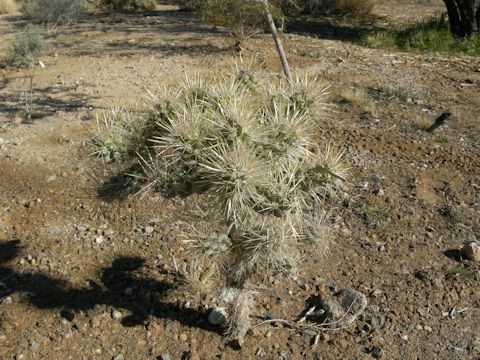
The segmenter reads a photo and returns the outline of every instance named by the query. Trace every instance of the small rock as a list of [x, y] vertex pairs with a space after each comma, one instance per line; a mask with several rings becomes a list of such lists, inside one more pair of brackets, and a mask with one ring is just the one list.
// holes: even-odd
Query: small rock
[[216, 308], [211, 311], [208, 317], [208, 322], [213, 325], [219, 325], [223, 324], [226, 320], [227, 314], [225, 308]]
[[466, 243], [463, 248], [462, 250], [462, 254], [466, 259], [480, 263], [480, 243], [476, 241], [471, 241], [467, 243]]
[[95, 240], [95, 244], [99, 244], [98, 245], [102, 243], [103, 243], [104, 239], [104, 236], [100, 235], [96, 237]]
[[423, 317], [427, 316], [428, 314], [427, 310], [424, 308], [418, 308], [417, 311], [418, 314]]
[[262, 357], [266, 356], [266, 353], [264, 348], [263, 347], [259, 347], [256, 352], [257, 353], [255, 353], [257, 357]]
[[380, 359], [383, 355], [383, 350], [377, 347], [373, 347], [371, 350], [371, 355], [376, 359]]
[[130, 287], [129, 287], [125, 289], [124, 294], [127, 296], [131, 296], [133, 293], [133, 289]]
[[382, 315], [379, 316], [373, 319], [372, 324], [375, 328], [381, 329], [382, 328], [385, 326], [385, 317]]
[[122, 354], [118, 354], [114, 356], [113, 356], [112, 360], [124, 360], [124, 356]]
[[90, 227], [89, 225], [85, 224], [80, 224], [76, 225], [76, 227], [77, 231], [84, 232], [89, 231]]
[[375, 189], [373, 192], [373, 194], [380, 197], [385, 195], [385, 191], [383, 189], [379, 188], [380, 189]]
[[186, 342], [188, 340], [188, 336], [184, 333], [182, 333], [179, 337], [180, 340]]
[[6, 297], [1, 300], [1, 304], [8, 305], [12, 304], [13, 302], [11, 297], [9, 296]]
[[111, 316], [112, 318], [117, 320], [121, 318], [122, 318], [122, 313], [116, 310], [113, 310]]
[[160, 355], [160, 359], [163, 360], [170, 360], [170, 357], [168, 353], [163, 353]]
[[60, 334], [63, 339], [68, 339], [72, 337], [73, 335], [72, 331], [71, 330], [65, 331], [66, 330], [62, 331], [61, 330]]
[[145, 229], [144, 227], [142, 235], [147, 236], [151, 235], [154, 231], [154, 227], [150, 226], [145, 226]]

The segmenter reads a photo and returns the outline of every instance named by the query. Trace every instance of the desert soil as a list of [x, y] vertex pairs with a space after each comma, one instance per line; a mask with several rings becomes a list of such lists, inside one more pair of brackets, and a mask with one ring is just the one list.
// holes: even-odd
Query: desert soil
[[[286, 33], [288, 56], [295, 71], [316, 73], [331, 88], [330, 101], [335, 107], [318, 135], [344, 149], [351, 170], [344, 199], [328, 204], [334, 242], [326, 256], [305, 248], [306, 261], [299, 274], [292, 278], [260, 274], [256, 280], [255, 327], [240, 350], [228, 345], [221, 329], [207, 322], [208, 312], [220, 303], [214, 287], [192, 294], [170, 291], [179, 280], [177, 271], [193, 260], [182, 239], [189, 212], [201, 199], [165, 199], [157, 194], [116, 196], [102, 186], [114, 169], [106, 168], [92, 155], [91, 141], [96, 115], [114, 105], [142, 104], [149, 88], [153, 92], [160, 84], [177, 82], [187, 74], [213, 74], [228, 70], [237, 58], [224, 31], [197, 23], [190, 13], [162, 6], [156, 13], [119, 15], [114, 23], [109, 16], [94, 16], [51, 32], [52, 47], [41, 60], [45, 67], [35, 66], [35, 110], [46, 116], [26, 122], [21, 119], [23, 72], [3, 68], [0, 89], [0, 359], [332, 359], [480, 359], [480, 272], [478, 264], [461, 260], [458, 251], [466, 240], [480, 239], [480, 59], [458, 55], [407, 53], [367, 49], [354, 45], [342, 36], [357, 31], [346, 23], [326, 24], [324, 34]], [[277, 323], [261, 324], [263, 316], [297, 321], [308, 307], [308, 299], [344, 288], [354, 288], [366, 294], [369, 306], [352, 327], [330, 332], [304, 334]], [[384, 22], [399, 23], [443, 10], [441, 2], [387, 1], [376, 10]], [[271, 38], [266, 33], [251, 40], [245, 54], [263, 59], [269, 72], [280, 70]], [[4, 56], [12, 38], [26, 23], [18, 16], [0, 16], [0, 53]], [[432, 121], [446, 110], [453, 115], [432, 134], [419, 128], [418, 117]], [[196, 217], [208, 221], [208, 212], [198, 206]]]

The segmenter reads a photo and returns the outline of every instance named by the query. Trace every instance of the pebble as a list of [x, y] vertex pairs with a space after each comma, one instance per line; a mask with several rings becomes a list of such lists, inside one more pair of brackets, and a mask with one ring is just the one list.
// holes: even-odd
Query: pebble
[[98, 245], [102, 243], [103, 243], [104, 239], [105, 238], [101, 235], [100, 235], [96, 237], [95, 240], [95, 244], [99, 244]]
[[76, 227], [77, 231], [84, 232], [89, 231], [90, 227], [89, 225], [85, 224], [80, 224], [76, 225]]
[[427, 316], [428, 312], [425, 308], [418, 308], [417, 311], [418, 314], [423, 317]]
[[150, 226], [145, 226], [143, 229], [142, 234], [140, 235], [147, 236], [151, 235], [154, 231], [154, 227]]
[[124, 360], [124, 356], [122, 354], [118, 354], [116, 355], [111, 359], [114, 360]]
[[116, 310], [113, 310], [111, 316], [113, 319], [117, 319], [117, 320], [121, 318], [122, 318], [122, 313]]
[[219, 307], [220, 308], [216, 308], [211, 311], [208, 317], [208, 322], [212, 325], [220, 325], [224, 323], [226, 321], [227, 315], [225, 308]]
[[376, 359], [380, 359], [383, 355], [383, 353], [382, 349], [381, 349], [377, 347], [373, 347], [371, 351], [371, 355]]
[[133, 293], [133, 289], [130, 287], [129, 287], [125, 289], [124, 294], [127, 296], [131, 296]]
[[380, 329], [384, 327], [385, 325], [385, 321], [386, 321], [384, 316], [382, 315], [379, 316], [373, 319], [372, 324], [374, 327]]
[[266, 352], [264, 348], [263, 347], [259, 347], [256, 352], [257, 353], [255, 353], [257, 357], [262, 357], [266, 356]]
[[1, 304], [8, 305], [12, 304], [13, 302], [12, 298], [9, 296], [5, 297], [3, 300], [2, 298]]
[[170, 357], [168, 353], [162, 353], [160, 356], [160, 360], [170, 360]]

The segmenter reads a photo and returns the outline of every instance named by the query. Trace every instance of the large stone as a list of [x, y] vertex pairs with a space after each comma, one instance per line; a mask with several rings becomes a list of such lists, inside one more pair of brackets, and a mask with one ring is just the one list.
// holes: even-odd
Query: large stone
[[344, 289], [339, 291], [332, 296], [325, 296], [320, 299], [318, 304], [322, 314], [320, 319], [322, 324], [326, 327], [333, 328], [340, 328], [352, 325], [365, 309], [367, 305], [367, 300], [365, 295], [357, 290], [349, 289]]
[[478, 262], [480, 263], [480, 243], [476, 241], [471, 241], [467, 243], [466, 243], [463, 248], [462, 250], [462, 254], [465, 259], [473, 261]]

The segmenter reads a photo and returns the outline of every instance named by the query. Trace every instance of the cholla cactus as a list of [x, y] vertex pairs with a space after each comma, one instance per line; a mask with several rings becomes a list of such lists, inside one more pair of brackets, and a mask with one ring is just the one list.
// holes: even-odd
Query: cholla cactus
[[[201, 250], [211, 259], [217, 259], [223, 263], [218, 269], [225, 269], [228, 286], [238, 290], [232, 306], [234, 310], [228, 327], [231, 331], [230, 335], [240, 342], [245, 334], [245, 324], [234, 323], [248, 319], [248, 309], [242, 309], [243, 304], [252, 300], [246, 283], [252, 273], [261, 269], [273, 272], [293, 273], [298, 267], [301, 257], [298, 250], [299, 243], [304, 242], [325, 250], [328, 244], [323, 211], [319, 210], [325, 197], [334, 194], [344, 181], [346, 169], [341, 160], [341, 154], [328, 144], [323, 150], [318, 149], [318, 123], [327, 107], [324, 102], [325, 89], [317, 79], [309, 75], [297, 76], [292, 83], [257, 73], [242, 66], [230, 76], [205, 80], [197, 76], [186, 80], [176, 89], [171, 89], [155, 99], [149, 119], [157, 119], [152, 138], [144, 144], [148, 149], [150, 155], [141, 157], [141, 163], [152, 188], [170, 193], [179, 187], [184, 192], [199, 190], [209, 193], [222, 207], [221, 227], [225, 230], [225, 234], [210, 231], [203, 235], [198, 234], [195, 249]], [[121, 128], [120, 135], [124, 139], [124, 129], [128, 134], [129, 122], [120, 117], [119, 123], [108, 128]], [[146, 120], [144, 124], [151, 124], [151, 120]], [[172, 94], [169, 99], [165, 94]]]
[[107, 162], [119, 162], [124, 161], [133, 156], [144, 147], [146, 147], [146, 139], [149, 126], [143, 119], [142, 114], [136, 111], [122, 107], [113, 106], [110, 111], [104, 113], [101, 117], [97, 117], [97, 126], [95, 130], [94, 138], [95, 154], [99, 156]]

